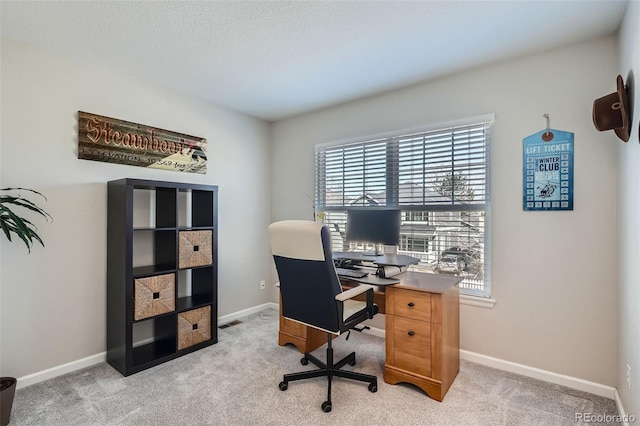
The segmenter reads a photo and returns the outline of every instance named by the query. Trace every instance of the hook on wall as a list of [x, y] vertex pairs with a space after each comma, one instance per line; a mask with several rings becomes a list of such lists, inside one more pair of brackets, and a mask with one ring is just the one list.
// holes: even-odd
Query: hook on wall
[[543, 114], [543, 116], [546, 120], [546, 130], [544, 134], [543, 132], [542, 139], [546, 142], [548, 142], [552, 140], [554, 136], [552, 132], [550, 130], [550, 117], [548, 113]]

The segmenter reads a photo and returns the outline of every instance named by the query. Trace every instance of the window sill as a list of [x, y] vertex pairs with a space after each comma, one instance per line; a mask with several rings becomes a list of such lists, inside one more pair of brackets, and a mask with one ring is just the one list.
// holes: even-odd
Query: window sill
[[460, 303], [466, 305], [479, 307], [483, 308], [492, 309], [496, 303], [496, 299], [461, 294], [460, 297]]

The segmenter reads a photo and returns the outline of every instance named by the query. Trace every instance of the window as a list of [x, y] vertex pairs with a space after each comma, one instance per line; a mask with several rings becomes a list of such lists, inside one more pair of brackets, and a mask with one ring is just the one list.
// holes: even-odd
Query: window
[[[389, 206], [402, 208], [401, 239], [397, 252], [420, 258], [419, 268], [426, 271], [457, 274], [463, 277], [460, 287], [465, 294], [490, 297], [489, 266], [489, 148], [491, 119], [434, 130], [413, 132], [363, 141], [316, 146], [316, 180], [315, 208], [317, 217], [328, 223], [333, 232], [334, 251], [364, 248], [345, 240], [346, 209], [351, 206]], [[455, 262], [447, 262], [453, 256]]]

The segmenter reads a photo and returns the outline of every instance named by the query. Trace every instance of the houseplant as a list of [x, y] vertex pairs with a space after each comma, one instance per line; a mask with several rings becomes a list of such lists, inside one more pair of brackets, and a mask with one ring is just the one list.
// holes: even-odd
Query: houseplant
[[[46, 197], [37, 191], [23, 188], [2, 188], [0, 191], [0, 227], [9, 241], [12, 241], [12, 234], [21, 239], [27, 247], [29, 253], [34, 242], [40, 243], [44, 248], [44, 243], [36, 231], [36, 226], [23, 215], [29, 213], [43, 216], [47, 220], [52, 218], [46, 211], [22, 195], [25, 193], [31, 193], [39, 196], [46, 200]], [[14, 398], [17, 380], [12, 377], [0, 377], [0, 426], [5, 426], [9, 423], [12, 405]]]

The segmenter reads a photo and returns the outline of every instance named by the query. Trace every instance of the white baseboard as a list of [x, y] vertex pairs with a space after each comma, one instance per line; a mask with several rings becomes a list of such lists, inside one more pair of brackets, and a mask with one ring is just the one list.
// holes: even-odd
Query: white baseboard
[[251, 308], [249, 308], [229, 314], [219, 317], [218, 318], [218, 326], [223, 325], [233, 321], [240, 318], [259, 312], [265, 309], [270, 308], [278, 310], [280, 306], [276, 303], [272, 302], [268, 302]]
[[461, 359], [502, 370], [541, 380], [579, 390], [614, 400], [617, 393], [616, 388], [581, 379], [552, 372], [484, 355], [464, 350], [460, 350]]
[[[16, 390], [47, 380], [100, 363], [106, 362], [106, 352], [102, 352], [97, 354], [78, 360], [24, 376], [17, 379]], [[278, 309], [278, 304], [270, 302], [223, 316], [218, 318], [218, 324], [221, 325], [251, 314], [256, 313], [268, 308]]]
[[[501, 370], [510, 372], [579, 390], [600, 396], [615, 400], [620, 414], [624, 416], [624, 411], [616, 388], [577, 378], [556, 373], [496, 358], [461, 349], [460, 352], [461, 359]], [[369, 330], [365, 330], [364, 332], [378, 337], [385, 338], [385, 330], [373, 327]]]
[[615, 391], [615, 400], [618, 411], [620, 417], [619, 419], [622, 425], [625, 426], [629, 426], [630, 422], [631, 422], [635, 423], [636, 419], [635, 420], [635, 416], [629, 415], [626, 413], [619, 395], [617, 389]]
[[[607, 398], [616, 400], [620, 414], [624, 413], [616, 388], [577, 378], [556, 373], [496, 358], [461, 349], [460, 354], [461, 359], [501, 370], [510, 372], [556, 384], [579, 390]], [[365, 330], [364, 332], [378, 337], [385, 338], [385, 330], [373, 327], [369, 330]]]
[[106, 361], [106, 352], [102, 352], [79, 360], [74, 361], [58, 366], [17, 378], [16, 389], [19, 389], [28, 386], [50, 379], [97, 364], [101, 363]]
[[363, 330], [363, 332], [369, 334], [373, 335], [377, 337], [385, 338], [385, 330], [374, 327], [372, 327], [368, 326], [371, 327], [367, 330]]
[[[618, 394], [616, 388], [599, 384], [581, 379], [515, 363], [461, 349], [460, 354], [462, 359], [506, 371], [587, 392], [615, 400], [620, 414], [624, 416], [624, 410]], [[16, 388], [18, 389], [106, 361], [106, 351], [88, 357], [18, 378]], [[219, 317], [218, 324], [222, 325], [235, 320], [261, 311], [265, 309], [279, 309], [279, 304], [270, 302]], [[386, 330], [373, 327], [365, 332], [384, 339]]]
[[[556, 373], [496, 358], [461, 349], [460, 352], [461, 359], [498, 369], [560, 385], [579, 390], [600, 396], [615, 400], [620, 414], [624, 414], [622, 403], [619, 398], [616, 388], [577, 378]], [[365, 330], [364, 332], [378, 337], [385, 338], [385, 330], [373, 327], [369, 330]]]

